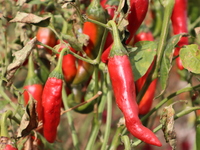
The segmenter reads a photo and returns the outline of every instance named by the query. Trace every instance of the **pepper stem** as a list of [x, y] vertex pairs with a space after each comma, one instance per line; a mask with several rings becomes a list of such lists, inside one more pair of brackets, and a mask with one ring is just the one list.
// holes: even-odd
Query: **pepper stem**
[[54, 70], [50, 73], [49, 77], [55, 77], [59, 79], [63, 79], [63, 77], [62, 64], [64, 53], [66, 52], [67, 48], [66, 48], [62, 49], [62, 50], [59, 56], [58, 62]]
[[29, 56], [28, 63], [28, 71], [27, 78], [31, 78], [35, 76], [34, 69], [34, 65], [33, 61], [32, 52]]
[[128, 54], [125, 48], [121, 42], [118, 29], [116, 23], [112, 20], [111, 19], [108, 23], [108, 25], [112, 27], [112, 31], [114, 42], [111, 49], [110, 54], [109, 56], [112, 57], [115, 55], [128, 55]]
[[12, 116], [12, 112], [13, 111], [9, 110], [5, 112], [4, 112], [1, 118], [1, 137], [9, 137], [8, 133], [7, 124], [7, 118]]

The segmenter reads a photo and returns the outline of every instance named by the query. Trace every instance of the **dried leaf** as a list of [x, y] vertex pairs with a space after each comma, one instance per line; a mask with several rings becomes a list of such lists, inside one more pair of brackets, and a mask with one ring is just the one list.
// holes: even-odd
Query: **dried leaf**
[[18, 12], [17, 13], [17, 14], [14, 19], [10, 20], [10, 22], [16, 22], [23, 23], [27, 23], [35, 25], [42, 27], [44, 27], [48, 26], [50, 22], [50, 18], [49, 16], [47, 17], [40, 17], [30, 13]]
[[14, 61], [9, 65], [8, 64], [7, 71], [7, 75], [6, 77], [8, 81], [8, 85], [12, 84], [9, 82], [14, 75], [18, 68], [23, 65], [23, 64], [27, 58], [30, 54], [33, 48], [34, 47], [37, 40], [36, 41], [36, 37], [34, 38], [27, 43], [22, 49], [14, 53], [15, 57]]
[[160, 121], [162, 125], [162, 129], [164, 133], [164, 136], [167, 143], [169, 143], [173, 150], [177, 149], [176, 148], [176, 134], [174, 128], [174, 118], [175, 112], [172, 106], [174, 105], [169, 105], [171, 106], [164, 107], [163, 112], [163, 114], [161, 116]]
[[23, 137], [29, 134], [33, 129], [37, 128], [38, 125], [36, 109], [36, 101], [30, 96], [32, 95], [28, 95], [31, 97], [26, 108], [24, 115], [23, 115], [21, 123], [18, 131], [18, 135], [16, 136], [20, 137]]

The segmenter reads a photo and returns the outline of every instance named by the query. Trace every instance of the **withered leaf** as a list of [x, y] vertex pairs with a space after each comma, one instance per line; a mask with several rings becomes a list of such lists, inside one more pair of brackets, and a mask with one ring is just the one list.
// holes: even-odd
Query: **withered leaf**
[[176, 134], [174, 128], [174, 118], [175, 112], [172, 106], [173, 106], [172, 104], [166, 107], [164, 107], [163, 112], [160, 118], [160, 121], [162, 125], [162, 131], [163, 129], [165, 139], [167, 143], [169, 143], [173, 150], [177, 149], [176, 148]]
[[36, 110], [36, 102], [30, 94], [29, 97], [30, 95], [30, 99], [27, 106], [26, 107], [25, 113], [24, 114], [22, 118], [22, 120], [19, 127], [18, 132], [17, 138], [18, 137], [22, 137], [28, 135], [33, 129], [37, 128], [38, 124], [38, 122]]
[[33, 48], [34, 47], [37, 40], [36, 41], [36, 37], [33, 38], [33, 39], [28, 42], [27, 43], [22, 49], [14, 53], [15, 58], [12, 63], [8, 65], [7, 70], [7, 75], [6, 77], [8, 81], [8, 85], [12, 84], [9, 82], [14, 75], [18, 68], [23, 65], [23, 64], [27, 58], [30, 54]]
[[31, 13], [17, 12], [16, 17], [11, 20], [10, 21], [10, 22], [14, 22], [25, 23], [32, 24], [37, 26], [44, 27], [48, 26], [50, 22], [50, 18], [49, 16], [45, 17], [40, 17]]

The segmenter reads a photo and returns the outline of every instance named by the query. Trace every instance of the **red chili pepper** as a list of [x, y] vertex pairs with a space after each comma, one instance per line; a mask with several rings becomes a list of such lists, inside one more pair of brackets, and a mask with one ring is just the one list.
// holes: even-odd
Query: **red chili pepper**
[[[136, 32], [140, 26], [146, 15], [148, 9], [149, 1], [147, 0], [130, 0], [130, 5], [131, 7], [130, 12], [127, 18], [129, 22], [128, 26], [127, 27], [128, 30], [130, 35], [129, 36], [127, 40], [126, 39], [126, 44], [130, 44], [129, 43], [132, 39], [134, 36]], [[108, 55], [110, 52], [111, 45], [109, 43], [107, 47], [105, 47], [106, 49], [103, 53], [101, 59], [102, 62], [106, 63], [108, 60]]]
[[5, 148], [2, 150], [19, 150], [11, 145], [7, 144]]
[[129, 34], [129, 38], [126, 40], [126, 44], [128, 44], [134, 36], [136, 32], [140, 26], [146, 15], [148, 9], [149, 1], [150, 0], [130, 0], [130, 8], [131, 6], [130, 12], [127, 18], [129, 22], [128, 26], [127, 27], [128, 30], [130, 35]]
[[[77, 71], [76, 62], [76, 58], [71, 54], [67, 54], [63, 56], [62, 68], [63, 72], [64, 78], [67, 84], [73, 83], [72, 82], [73, 80], [76, 75]], [[67, 48], [66, 47], [63, 43], [58, 51], [60, 51], [58, 52], [62, 51], [63, 48]], [[71, 51], [76, 52], [71, 46], [70, 49]], [[60, 40], [58, 40], [57, 42], [59, 45], [60, 41]], [[57, 55], [58, 57], [60, 56], [58, 55]]]
[[43, 132], [44, 136], [48, 142], [53, 143], [55, 140], [57, 132], [57, 126], [58, 126], [60, 121], [60, 117], [62, 98], [62, 90], [63, 80], [62, 65], [62, 61], [63, 55], [65, 51], [62, 51], [56, 67], [50, 74], [46, 82], [42, 95], [42, 104], [44, 112], [43, 121]]
[[134, 78], [130, 61], [126, 50], [121, 43], [119, 36], [118, 30], [116, 24], [112, 21], [111, 20], [108, 24], [112, 25], [113, 30], [113, 34], [114, 42], [110, 52], [108, 63], [108, 70], [109, 72], [112, 85], [116, 102], [118, 106], [122, 112], [124, 116], [127, 129], [129, 130], [132, 135], [141, 140], [149, 144], [160, 146], [162, 145], [159, 140], [152, 131], [147, 128], [143, 126], [138, 116], [138, 106], [136, 100], [136, 93], [135, 89]]
[[[42, 43], [51, 47], [54, 47], [56, 44], [56, 37], [53, 31], [52, 32], [49, 28], [41, 27], [40, 27], [37, 32], [36, 36], [38, 41]], [[38, 48], [42, 49], [46, 49], [49, 54], [52, 54], [52, 51], [49, 49], [43, 47], [45, 46], [38, 45]]]
[[[102, 26], [95, 24], [91, 22], [85, 22], [83, 26], [83, 33], [89, 36], [90, 37], [89, 42], [89, 43], [85, 48], [84, 46], [84, 50], [88, 57], [92, 58], [92, 59], [96, 57], [98, 54], [99, 50], [99, 46], [100, 46], [104, 30], [104, 29]], [[82, 83], [87, 81], [93, 72], [94, 66], [84, 61], [80, 60], [79, 60], [78, 64], [77, 73], [72, 84], [75, 85]], [[100, 1], [98, 0], [93, 0], [88, 7], [86, 13], [87, 17], [91, 19], [96, 20], [103, 23], [106, 23], [106, 15], [105, 11], [100, 4]]]
[[[187, 18], [187, 9], [188, 1], [186, 0], [175, 0], [175, 4], [173, 10], [171, 18], [172, 22], [173, 31], [174, 35], [182, 33], [188, 33]], [[183, 45], [188, 45], [188, 37], [182, 37], [178, 43], [178, 48], [176, 48], [174, 54], [175, 56], [179, 55], [180, 47], [185, 46]], [[180, 70], [183, 70], [184, 68], [180, 59], [180, 57], [179, 56], [176, 60], [177, 65]]]
[[[153, 80], [146, 91], [139, 104], [139, 114], [144, 115], [148, 113], [151, 108], [152, 105], [155, 92], [156, 88], [157, 80], [158, 79]], [[156, 60], [154, 57], [154, 60], [145, 74], [146, 75], [144, 75], [136, 81], [136, 89], [137, 93], [139, 93], [143, 86], [146, 81], [146, 80], [149, 75], [150, 71], [151, 71]], [[154, 41], [154, 40], [153, 36], [151, 32], [142, 32], [138, 34], [137, 34], [134, 39], [134, 43], [136, 43], [140, 41]]]
[[34, 71], [34, 66], [33, 62], [32, 55], [29, 56], [28, 69], [28, 73], [27, 77], [25, 81], [24, 87], [23, 87], [25, 90], [23, 94], [26, 106], [28, 102], [30, 97], [29, 98], [29, 94], [31, 94], [33, 98], [37, 101], [37, 105], [36, 108], [38, 115], [38, 120], [41, 121], [43, 116], [42, 101], [43, 84], [42, 83]]

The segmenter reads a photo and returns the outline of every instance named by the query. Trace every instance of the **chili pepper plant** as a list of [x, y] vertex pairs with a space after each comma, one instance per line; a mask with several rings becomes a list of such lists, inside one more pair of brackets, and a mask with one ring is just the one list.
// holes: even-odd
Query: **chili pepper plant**
[[183, 150], [199, 150], [200, 128], [200, 95], [200, 52], [200, 1], [190, 0], [150, 0], [79, 0], [71, 1], [49, 0], [0, 0], [0, 114], [0, 149], [5, 150], [15, 149], [22, 150], [74, 150], [159, 150], [164, 149]]

